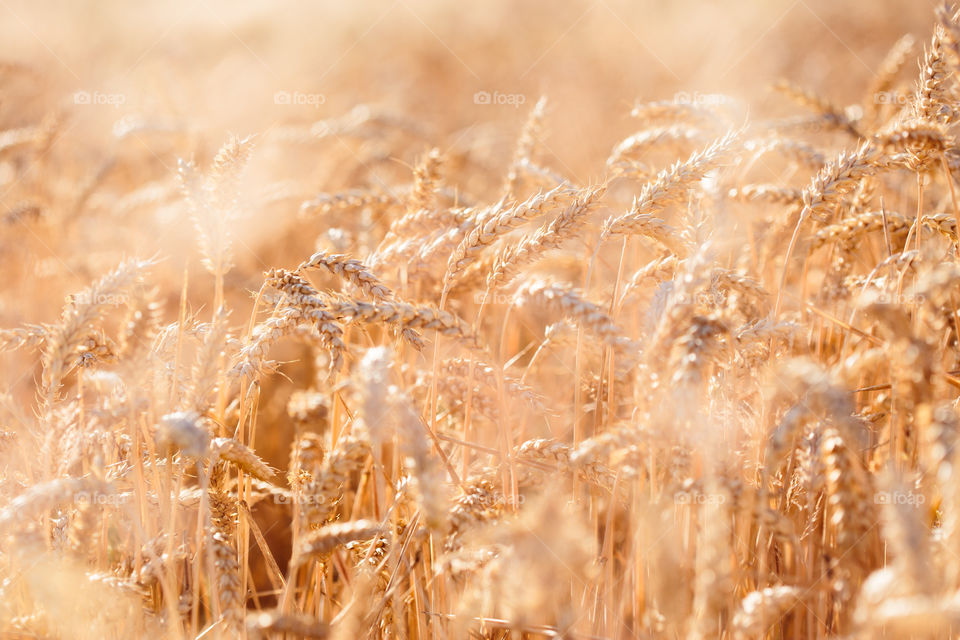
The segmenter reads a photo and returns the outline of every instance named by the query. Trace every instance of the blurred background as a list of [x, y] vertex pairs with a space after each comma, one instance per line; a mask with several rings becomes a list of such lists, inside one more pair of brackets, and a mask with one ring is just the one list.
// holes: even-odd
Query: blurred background
[[[191, 127], [212, 136], [262, 131], [279, 124], [310, 121], [343, 114], [359, 103], [381, 105], [412, 116], [438, 137], [495, 122], [510, 136], [540, 94], [551, 99], [551, 148], [566, 167], [584, 175], [630, 127], [628, 108], [635, 101], [672, 99], [677, 92], [723, 93], [742, 99], [758, 110], [784, 99], [765, 90], [781, 76], [822, 91], [841, 103], [859, 100], [884, 54], [900, 35], [910, 32], [926, 43], [931, 31], [934, 0], [671, 0], [578, 0], [556, 3], [504, 0], [465, 3], [428, 0], [232, 2], [216, 0], [180, 0], [161, 2], [4, 0], [0, 5], [0, 55], [5, 62], [22, 64], [29, 70], [18, 90], [5, 90], [0, 98], [0, 123], [7, 127], [25, 124], [51, 107], [51, 96], [60, 96], [70, 110], [74, 90], [123, 96], [116, 109], [82, 110], [75, 114], [91, 136], [105, 136], [111, 132], [88, 121], [133, 113], [172, 126]], [[501, 103], [475, 104], [475, 92], [498, 93]], [[289, 92], [293, 104], [277, 105], [276, 92]]]

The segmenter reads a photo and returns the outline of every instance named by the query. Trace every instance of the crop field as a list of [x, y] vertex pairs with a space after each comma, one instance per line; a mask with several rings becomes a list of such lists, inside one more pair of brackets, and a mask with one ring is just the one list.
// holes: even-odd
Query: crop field
[[613, 0], [444, 2], [440, 0], [161, 2], [0, 0], [0, 639], [492, 639], [950, 639], [960, 635], [960, 144], [960, 7], [930, 0]]

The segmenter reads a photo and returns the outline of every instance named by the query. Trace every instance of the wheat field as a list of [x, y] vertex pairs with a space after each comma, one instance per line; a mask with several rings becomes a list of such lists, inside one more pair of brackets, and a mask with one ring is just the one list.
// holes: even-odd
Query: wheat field
[[358, 3], [90, 2], [0, 2], [0, 529], [0, 637], [15, 639], [191, 638], [591, 639], [960, 638], [960, 203], [960, 8], [921, 0], [574, 1], [556, 6], [501, 0], [470, 6], [427, 0]]

